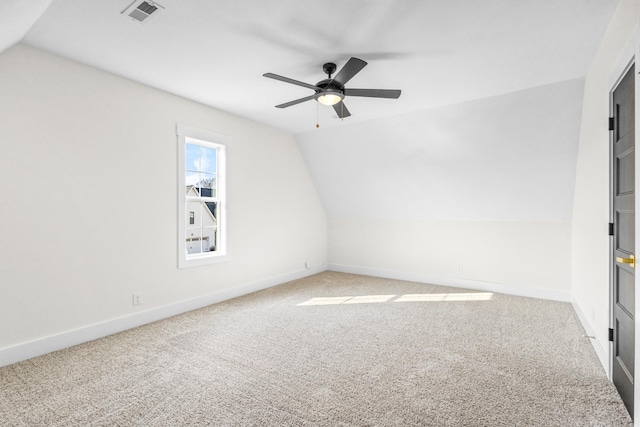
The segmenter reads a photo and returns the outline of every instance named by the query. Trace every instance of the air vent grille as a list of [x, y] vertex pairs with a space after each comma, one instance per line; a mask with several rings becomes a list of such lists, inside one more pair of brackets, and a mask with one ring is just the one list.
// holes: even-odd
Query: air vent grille
[[144, 0], [137, 8], [137, 10], [139, 10], [147, 14], [148, 15], [150, 15], [158, 9], [157, 7], [145, 1]]
[[135, 0], [121, 13], [141, 23], [147, 21], [152, 15], [156, 14], [159, 9], [164, 7], [154, 2], [150, 1]]

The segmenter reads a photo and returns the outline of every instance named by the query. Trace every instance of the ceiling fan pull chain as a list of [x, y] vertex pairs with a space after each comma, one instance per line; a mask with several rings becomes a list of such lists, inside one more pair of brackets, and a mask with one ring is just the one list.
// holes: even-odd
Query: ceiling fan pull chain
[[319, 125], [319, 103], [316, 103], [317, 108], [316, 117], [316, 128], [317, 128], [321, 127]]

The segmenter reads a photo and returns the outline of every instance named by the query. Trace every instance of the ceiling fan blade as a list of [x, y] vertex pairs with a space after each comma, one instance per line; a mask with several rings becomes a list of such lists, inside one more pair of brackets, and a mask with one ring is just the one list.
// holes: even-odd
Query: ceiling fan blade
[[395, 99], [399, 98], [401, 94], [401, 90], [379, 89], [344, 89], [344, 95], [347, 96], [370, 97], [379, 98], [386, 98]]
[[336, 112], [339, 118], [343, 118], [348, 117], [351, 115], [349, 111], [345, 105], [343, 101], [333, 105], [334, 109]]
[[285, 103], [278, 105], [276, 105], [276, 108], [284, 108], [288, 107], [304, 102], [311, 100], [315, 98], [315, 94], [310, 96], [306, 97], [295, 100]]
[[367, 65], [367, 62], [357, 58], [351, 57], [348, 61], [338, 73], [334, 76], [332, 81], [336, 82], [343, 86]]
[[308, 88], [317, 91], [321, 89], [313, 85], [292, 79], [271, 73], [266, 73], [262, 76], [266, 77], [285, 82]]

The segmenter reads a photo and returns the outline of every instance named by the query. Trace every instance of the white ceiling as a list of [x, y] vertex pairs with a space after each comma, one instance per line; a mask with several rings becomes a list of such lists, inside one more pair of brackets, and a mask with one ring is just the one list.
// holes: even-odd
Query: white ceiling
[[[571, 212], [584, 79], [618, 0], [327, 0], [322, 2], [307, 0], [159, 0], [164, 9], [143, 25], [120, 14], [132, 0], [59, 0], [31, 2], [28, 9], [21, 0], [3, 0], [0, 12], [11, 12], [11, 30], [0, 31], [0, 51], [23, 37], [21, 42], [294, 134], [330, 217], [377, 217], [415, 219], [524, 220], [569, 220]], [[279, 110], [274, 105], [313, 94], [309, 89], [261, 77], [270, 72], [313, 84], [325, 78], [321, 64], [334, 61], [340, 69], [352, 55], [370, 63], [346, 87], [402, 89], [399, 100], [346, 97], [345, 103], [353, 115], [341, 122], [332, 109], [312, 101]], [[320, 129], [314, 128], [318, 114]]]
[[[612, 0], [398, 0], [376, 1], [249, 0], [229, 1], [193, 0], [159, 0], [164, 9], [143, 25], [120, 14], [132, 0], [54, 0], [23, 39], [25, 43], [230, 112], [294, 133], [310, 130], [316, 124], [316, 103], [312, 101], [282, 110], [273, 106], [312, 94], [311, 90], [261, 77], [267, 71], [314, 84], [326, 77], [322, 70], [322, 63], [333, 61], [340, 67], [353, 55], [370, 63], [347, 87], [403, 89], [400, 100], [347, 99], [345, 103], [352, 113], [349, 122], [383, 118], [391, 115], [506, 93], [584, 76], [616, 3]], [[324, 127], [340, 125], [331, 106], [320, 109], [320, 124]]]
[[0, 4], [0, 52], [20, 41], [35, 22], [39, 19], [41, 15], [48, 7], [52, 0], [35, 0], [27, 2], [19, 0], [3, 0]]

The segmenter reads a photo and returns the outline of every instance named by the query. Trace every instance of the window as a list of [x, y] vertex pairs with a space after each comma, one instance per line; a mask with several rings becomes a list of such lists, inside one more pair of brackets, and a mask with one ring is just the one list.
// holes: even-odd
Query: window
[[178, 267], [182, 268], [216, 262], [226, 259], [226, 241], [225, 158], [226, 144], [230, 141], [229, 137], [189, 127], [178, 125], [177, 129], [178, 141], [178, 210]]

